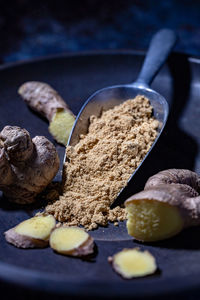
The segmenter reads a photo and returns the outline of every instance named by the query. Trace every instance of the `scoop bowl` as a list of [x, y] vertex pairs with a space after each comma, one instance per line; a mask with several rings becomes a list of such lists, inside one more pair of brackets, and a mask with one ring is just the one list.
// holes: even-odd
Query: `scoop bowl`
[[[135, 98], [138, 95], [145, 95], [150, 101], [150, 103], [153, 108], [153, 115], [159, 122], [158, 133], [156, 138], [150, 149], [140, 164], [130, 177], [128, 181], [130, 181], [142, 164], [153, 148], [162, 132], [166, 123], [169, 111], [168, 104], [164, 97], [150, 88], [150, 84], [164, 63], [175, 44], [177, 39], [176, 35], [172, 30], [164, 29], [156, 33], [152, 39], [140, 73], [136, 81], [130, 84], [110, 86], [97, 91], [91, 96], [88, 99], [82, 107], [76, 119], [69, 138], [67, 146], [75, 146], [79, 141], [80, 135], [88, 133], [89, 121], [90, 116], [93, 115], [100, 117], [103, 111], [107, 111], [129, 99]], [[63, 161], [66, 162], [66, 156]], [[118, 195], [122, 192], [123, 188]]]

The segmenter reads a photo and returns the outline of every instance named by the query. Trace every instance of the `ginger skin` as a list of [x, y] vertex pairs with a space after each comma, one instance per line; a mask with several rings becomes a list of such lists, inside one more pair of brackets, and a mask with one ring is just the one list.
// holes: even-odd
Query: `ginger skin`
[[200, 177], [195, 173], [191, 171], [182, 169], [171, 169], [169, 170], [162, 171], [149, 178], [143, 191], [132, 196], [126, 200], [125, 204], [128, 215], [127, 227], [128, 233], [138, 240], [143, 241], [155, 241], [169, 238], [177, 234], [185, 228], [200, 225]]
[[19, 94], [27, 104], [31, 108], [46, 118], [49, 122], [49, 131], [57, 142], [66, 145], [68, 140], [69, 135], [71, 131], [75, 118], [74, 114], [72, 113], [66, 103], [58, 93], [51, 86], [47, 84], [42, 82], [31, 81], [25, 83], [21, 85], [18, 91]]
[[34, 202], [36, 197], [52, 180], [56, 174], [59, 168], [59, 158], [56, 150], [53, 144], [43, 136], [37, 136], [32, 139], [27, 131], [16, 126], [6, 126], [0, 133], [0, 188], [8, 200], [21, 204], [28, 204]]

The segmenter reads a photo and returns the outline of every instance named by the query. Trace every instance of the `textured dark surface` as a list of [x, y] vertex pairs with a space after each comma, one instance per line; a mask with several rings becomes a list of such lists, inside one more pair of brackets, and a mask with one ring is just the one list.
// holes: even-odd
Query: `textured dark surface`
[[1, 40], [0, 57], [2, 62], [16, 61], [46, 55], [67, 52], [72, 52], [105, 49], [132, 49], [143, 50], [147, 49], [150, 38], [155, 32], [161, 28], [166, 27], [176, 30], [180, 38], [179, 43], [176, 48], [179, 51], [193, 55], [200, 55], [200, 43], [199, 39], [200, 33], [199, 19], [200, 1], [176, 0], [167, 0], [163, 1], [155, 0], [125, 0], [112, 1], [98, 0], [70, 1], [62, 0], [57, 1], [49, 0], [21, 0], [9, 1], [5, 5], [5, 1], [0, 0], [0, 36]]
[[[1, 197], [0, 202], [0, 225], [1, 229], [0, 242], [0, 278], [8, 281], [17, 283], [20, 288], [32, 285], [35, 291], [20, 292], [27, 297], [41, 297], [43, 292], [49, 292], [54, 299], [53, 292], [63, 291], [67, 296], [74, 295], [79, 299], [84, 298], [104, 297], [115, 298], [122, 297], [129, 298], [148, 297], [172, 297], [178, 294], [193, 296], [196, 289], [196, 295], [200, 295], [199, 287], [200, 279], [200, 268], [198, 263], [200, 256], [198, 237], [200, 233], [199, 227], [185, 231], [175, 238], [155, 244], [142, 244], [132, 241], [125, 231], [125, 224], [121, 224], [119, 229], [112, 226], [92, 232], [96, 240], [98, 253], [89, 261], [74, 259], [54, 254], [49, 248], [40, 250], [20, 250], [6, 243], [2, 233], [20, 221], [32, 215], [32, 208], [22, 209], [9, 205]], [[23, 103], [17, 94], [17, 87], [26, 80], [42, 80], [54, 86], [70, 105], [74, 113], [78, 112], [85, 99], [93, 92], [99, 88], [109, 85], [133, 81], [136, 77], [144, 57], [127, 53], [102, 55], [61, 57], [3, 69], [0, 71], [1, 93], [1, 127], [6, 122], [26, 127], [32, 135], [43, 134], [50, 138], [47, 129], [47, 123], [34, 115]], [[200, 118], [192, 118], [199, 109], [199, 97], [200, 87], [198, 83], [199, 73], [199, 62], [189, 62], [185, 55], [173, 55], [169, 60], [168, 64], [159, 74], [153, 83], [152, 87], [165, 96], [171, 106], [171, 112], [167, 126], [161, 138], [142, 167], [135, 176], [135, 180], [122, 196], [122, 200], [134, 192], [139, 191], [143, 186], [148, 177], [160, 170], [172, 167], [186, 168], [200, 172], [198, 146], [200, 142], [199, 128], [200, 124]], [[108, 256], [125, 247], [139, 246], [143, 249], [148, 249], [155, 255], [160, 270], [154, 276], [130, 281], [126, 281], [113, 272], [107, 261]], [[61, 157], [65, 149], [58, 147]], [[8, 288], [7, 292], [8, 296], [13, 294]], [[38, 295], [36, 291], [37, 287], [41, 290]], [[19, 291], [15, 295], [21, 295]], [[22, 266], [26, 271], [21, 270]]]

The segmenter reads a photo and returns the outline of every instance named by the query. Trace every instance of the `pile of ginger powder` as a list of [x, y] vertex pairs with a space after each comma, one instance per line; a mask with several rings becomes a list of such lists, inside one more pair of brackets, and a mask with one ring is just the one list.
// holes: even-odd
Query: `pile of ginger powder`
[[66, 154], [68, 159], [64, 166], [64, 183], [63, 193], [58, 200], [48, 204], [46, 208], [46, 212], [53, 214], [58, 221], [63, 222], [70, 226], [81, 225], [88, 230], [96, 229], [98, 225], [103, 226], [107, 225], [108, 221], [114, 222], [123, 221], [126, 217], [125, 209], [118, 206], [113, 209], [110, 208], [121, 189], [126, 186], [128, 179], [141, 162], [153, 143], [157, 135], [157, 130], [159, 122], [152, 117], [152, 107], [148, 99], [143, 96], [139, 95], [133, 99], [128, 100], [110, 110], [103, 112], [101, 117], [91, 116], [88, 134], [80, 136], [80, 141], [74, 147], [68, 146], [66, 150]]

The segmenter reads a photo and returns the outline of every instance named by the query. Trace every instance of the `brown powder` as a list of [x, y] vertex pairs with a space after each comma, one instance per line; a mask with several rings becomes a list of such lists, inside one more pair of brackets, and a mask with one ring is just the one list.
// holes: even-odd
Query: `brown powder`
[[150, 148], [157, 135], [158, 121], [152, 117], [152, 108], [148, 99], [143, 96], [137, 96], [136, 98], [129, 100], [114, 108], [102, 113], [101, 117], [91, 116], [89, 129], [87, 134], [81, 136], [78, 144], [74, 147], [69, 146], [66, 150], [67, 157], [69, 161], [64, 164], [64, 186], [63, 195], [55, 202], [46, 206], [46, 211], [54, 215], [58, 221], [65, 222], [69, 225], [81, 225], [90, 230], [96, 228], [100, 225], [105, 226], [109, 221], [114, 222], [125, 220], [126, 216], [124, 208], [117, 207], [110, 210], [110, 206], [122, 188], [125, 187], [130, 176], [140, 163]]

